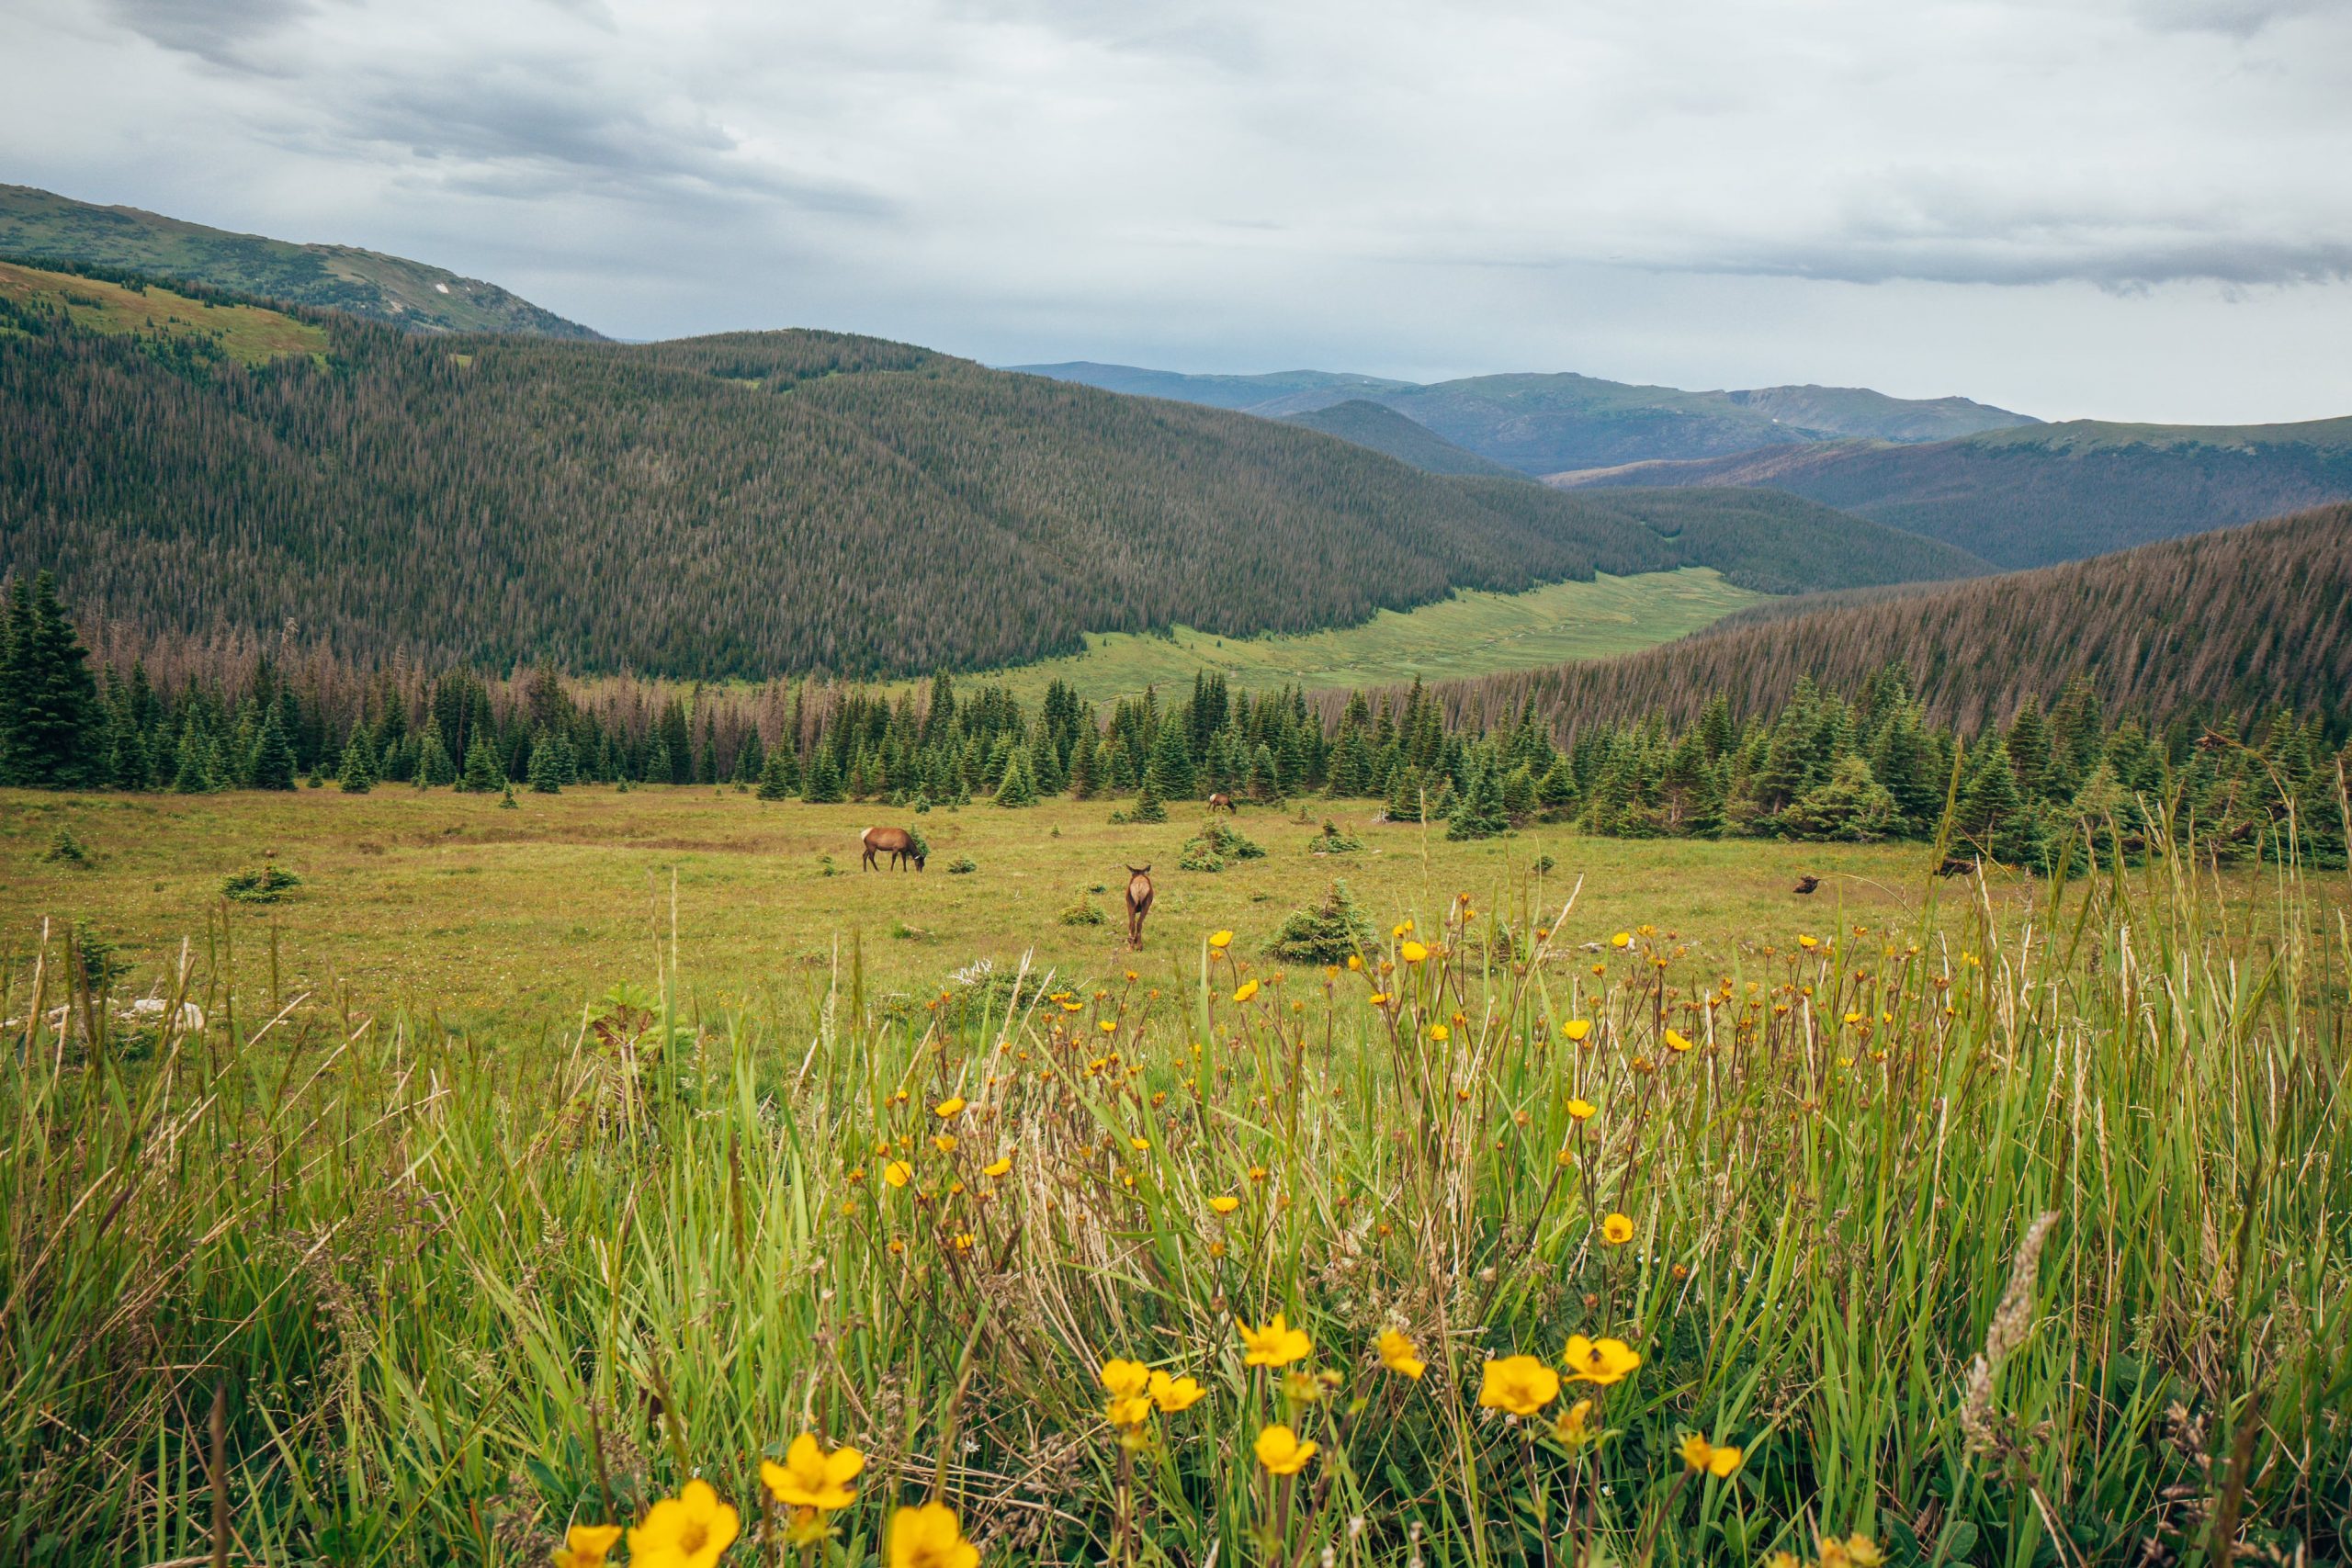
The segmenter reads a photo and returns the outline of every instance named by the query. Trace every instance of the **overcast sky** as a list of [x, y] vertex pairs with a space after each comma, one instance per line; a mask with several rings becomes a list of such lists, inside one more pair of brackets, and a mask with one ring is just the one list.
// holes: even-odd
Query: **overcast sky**
[[1612, 0], [1607, 4], [1385, 0], [0, 0], [0, 178], [284, 238], [352, 243], [449, 265], [627, 338], [798, 324], [873, 332], [1003, 364], [1087, 357], [1192, 370], [1349, 369], [1423, 380], [1493, 370], [1566, 370], [1697, 388], [1819, 381], [1926, 397], [1957, 392], [2041, 415], [2229, 422], [2352, 414], [2352, 0]]

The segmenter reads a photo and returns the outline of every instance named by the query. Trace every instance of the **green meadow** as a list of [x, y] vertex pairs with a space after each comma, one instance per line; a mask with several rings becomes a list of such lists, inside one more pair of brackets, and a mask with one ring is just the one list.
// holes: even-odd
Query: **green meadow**
[[1363, 687], [1470, 676], [1634, 651], [1684, 636], [1766, 596], [1727, 583], [1712, 567], [1548, 584], [1519, 594], [1468, 591], [1407, 612], [1383, 611], [1364, 624], [1295, 636], [1226, 638], [1179, 626], [1166, 635], [1089, 634], [1087, 652], [973, 677], [1006, 684], [1025, 702], [1033, 702], [1057, 678], [1069, 682], [1087, 701], [1104, 702], [1138, 694], [1148, 686], [1189, 687], [1195, 673], [1222, 674], [1235, 689], [1257, 692], [1295, 684], [1308, 687]]

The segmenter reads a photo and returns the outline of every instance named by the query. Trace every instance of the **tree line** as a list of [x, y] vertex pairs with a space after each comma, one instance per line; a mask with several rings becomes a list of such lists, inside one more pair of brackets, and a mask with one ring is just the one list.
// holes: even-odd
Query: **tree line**
[[2336, 795], [2349, 756], [2320, 716], [2281, 709], [2218, 723], [2211, 713], [2152, 725], [2109, 715], [2088, 679], [2068, 680], [2049, 707], [2030, 694], [2005, 724], [1966, 731], [1935, 721], [1902, 667], [1889, 663], [1844, 695], [1803, 678], [1779, 705], [1745, 713], [1718, 692], [1685, 724], [1658, 714], [1560, 728], [1537, 704], [1462, 710], [1425, 688], [1344, 694], [1330, 710], [1295, 688], [1253, 696], [1204, 673], [1182, 695], [1148, 691], [1101, 711], [1057, 681], [1032, 710], [1001, 684], [962, 689], [949, 673], [899, 692], [806, 680], [752, 688], [662, 687], [570, 681], [547, 663], [498, 682], [462, 669], [358, 671], [260, 653], [236, 674], [188, 672], [175, 689], [152, 679], [144, 657], [98, 670], [47, 576], [14, 584], [0, 647], [0, 784], [195, 793], [334, 786], [554, 792], [577, 784], [739, 786], [767, 800], [876, 801], [916, 813], [982, 803], [1015, 809], [1055, 795], [1111, 801], [1127, 819], [1163, 820], [1169, 805], [1218, 792], [1269, 804], [1323, 797], [1380, 802], [1387, 820], [1441, 824], [1451, 838], [1484, 838], [1539, 820], [1609, 836], [1938, 841], [2029, 869], [2090, 851], [2136, 854], [2152, 840], [2154, 814], [2174, 813], [2225, 853], [2277, 852], [2291, 834], [2305, 853], [2341, 861], [2345, 827]]

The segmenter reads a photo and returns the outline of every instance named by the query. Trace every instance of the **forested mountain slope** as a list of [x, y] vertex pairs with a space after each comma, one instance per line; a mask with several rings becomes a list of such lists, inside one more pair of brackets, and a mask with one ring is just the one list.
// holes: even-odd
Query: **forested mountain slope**
[[2297, 423], [2245, 426], [2158, 426], [2081, 421], [1975, 434], [1962, 439], [1909, 446], [1863, 443], [1770, 447], [1725, 457], [1682, 463], [1641, 463], [1549, 476], [1549, 482], [1568, 489], [1684, 484], [1770, 486], [1951, 543], [2009, 569], [2075, 559], [2352, 497], [2352, 417]]
[[1353, 399], [1321, 409], [1282, 416], [1285, 422], [1327, 434], [1374, 449], [1427, 472], [1506, 478], [1535, 483], [1530, 476], [1456, 446], [1425, 427], [1381, 405], [1363, 399]]
[[1501, 713], [1531, 695], [1544, 709], [1600, 721], [1658, 714], [1687, 721], [1719, 691], [1741, 712], [1762, 712], [1786, 700], [1803, 676], [1834, 686], [1858, 684], [1891, 662], [1904, 668], [1929, 715], [1966, 729], [2003, 719], [2025, 694], [2054, 693], [2078, 675], [2109, 709], [2152, 714], [2291, 707], [2320, 712], [2339, 724], [2352, 716], [2352, 506], [2338, 505], [2060, 566], [1788, 615], [1743, 615], [1678, 641], [1632, 656], [1457, 682], [1443, 688], [1448, 704]]
[[92, 205], [28, 186], [0, 184], [0, 257], [80, 264], [200, 283], [254, 297], [334, 310], [424, 332], [516, 333], [593, 340], [600, 334], [496, 287], [427, 264], [349, 246], [298, 243], [214, 229], [127, 207]]
[[398, 653], [496, 667], [548, 657], [571, 668], [712, 676], [822, 670], [876, 673], [1007, 664], [1079, 648], [1081, 631], [1148, 631], [1177, 623], [1232, 635], [1344, 625], [1470, 587], [1513, 591], [1544, 582], [1712, 564], [1736, 583], [1778, 592], [1982, 570], [1965, 553], [1766, 492], [1568, 495], [1510, 479], [1447, 479], [1278, 423], [997, 372], [905, 344], [819, 333], [745, 333], [638, 346], [503, 337], [426, 338], [324, 313], [294, 312], [327, 335], [327, 352], [248, 366], [143, 334], [85, 331], [58, 310], [14, 307], [0, 329], [0, 571], [53, 568], [74, 605], [168, 630], [299, 626], [356, 659]]

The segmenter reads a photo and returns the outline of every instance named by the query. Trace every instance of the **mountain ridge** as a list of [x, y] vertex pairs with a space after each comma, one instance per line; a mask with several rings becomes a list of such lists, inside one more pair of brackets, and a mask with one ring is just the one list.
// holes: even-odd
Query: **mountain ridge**
[[1636, 462], [1547, 475], [1546, 483], [1573, 491], [1623, 486], [1755, 486], [1777, 489], [1961, 547], [2012, 570], [2044, 566], [2352, 499], [2352, 416], [2297, 423], [2236, 426], [2165, 426], [2081, 420], [1978, 434], [1948, 442], [1904, 446], [1860, 441], [1767, 448], [1687, 462]]
[[86, 203], [32, 186], [0, 184], [0, 255], [33, 264], [59, 262], [203, 284], [254, 299], [334, 310], [424, 333], [486, 332], [598, 341], [602, 335], [494, 285], [422, 262], [353, 246], [296, 243], [222, 230], [133, 208]]
[[1496, 374], [1423, 384], [1322, 371], [1298, 370], [1254, 376], [1200, 376], [1083, 361], [1009, 367], [1125, 393], [1202, 402], [1272, 418], [1308, 413], [1353, 399], [1386, 406], [1468, 452], [1532, 475], [1629, 460], [1721, 456], [1766, 445], [1862, 436], [1910, 442], [2037, 423], [2029, 416], [1958, 397], [1907, 400], [1865, 389], [1807, 385], [1702, 391], [1611, 381], [1574, 372]]

